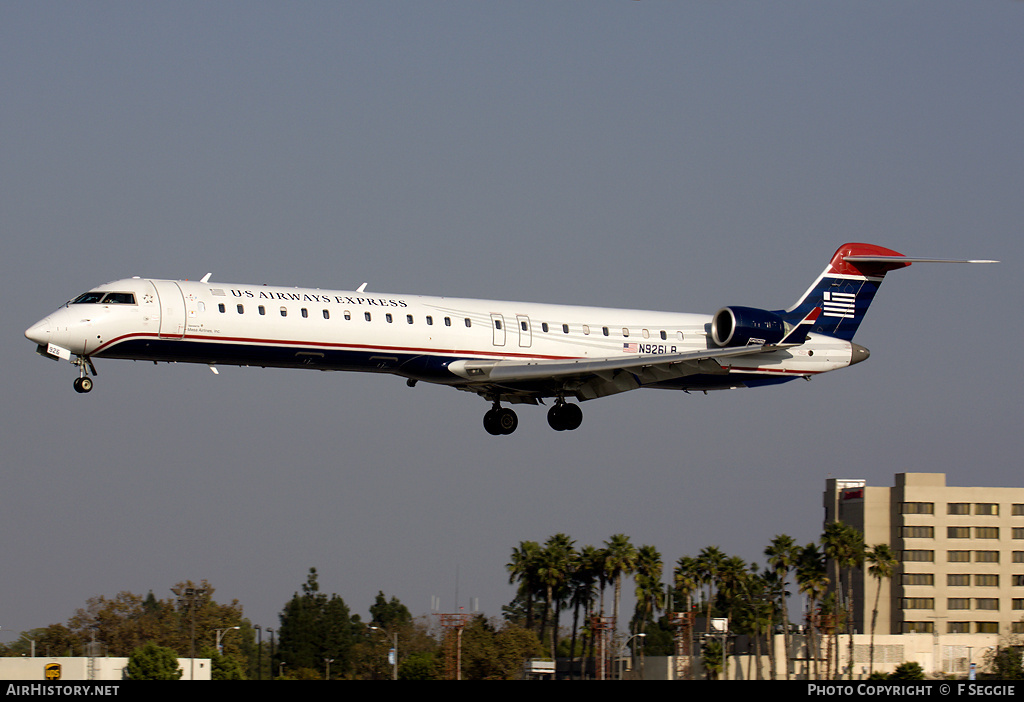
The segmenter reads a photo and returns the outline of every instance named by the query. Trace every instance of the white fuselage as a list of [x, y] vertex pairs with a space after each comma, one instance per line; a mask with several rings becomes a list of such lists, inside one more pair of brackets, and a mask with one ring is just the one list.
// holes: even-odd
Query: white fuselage
[[[453, 362], [466, 359], [545, 360], [603, 358], [628, 355], [656, 357], [711, 348], [708, 336], [709, 315], [396, 294], [131, 278], [100, 285], [94, 292], [125, 292], [134, 295], [134, 303], [69, 303], [35, 325], [25, 334], [40, 344], [52, 344], [79, 356], [222, 364], [389, 372], [411, 378], [456, 385], [472, 381], [447, 367]], [[785, 377], [810, 376], [851, 364], [851, 343], [812, 333], [801, 346], [737, 358], [727, 369], [732, 374]], [[714, 387], [730, 387], [730, 383], [723, 378]]]

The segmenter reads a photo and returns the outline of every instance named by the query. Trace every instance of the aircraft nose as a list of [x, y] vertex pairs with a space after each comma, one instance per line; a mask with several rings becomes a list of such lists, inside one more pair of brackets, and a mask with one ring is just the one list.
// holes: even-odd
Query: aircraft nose
[[39, 345], [46, 345], [50, 342], [51, 328], [50, 318], [46, 317], [28, 328], [25, 332], [25, 337]]
[[867, 348], [855, 343], [851, 343], [852, 351], [850, 365], [856, 364], [868, 359], [870, 352]]

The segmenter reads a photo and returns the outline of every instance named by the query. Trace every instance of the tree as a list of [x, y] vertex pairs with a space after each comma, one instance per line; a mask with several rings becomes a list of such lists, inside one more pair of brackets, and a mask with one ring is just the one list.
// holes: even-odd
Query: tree
[[149, 642], [137, 648], [130, 653], [127, 669], [129, 678], [133, 680], [178, 680], [183, 676], [174, 650], [160, 646], [153, 642]]
[[[847, 672], [851, 679], [853, 674], [853, 659], [854, 653], [852, 644], [853, 624], [853, 598], [852, 594], [853, 580], [851, 571], [862, 566], [865, 556], [865, 546], [863, 536], [859, 530], [845, 523], [836, 521], [826, 525], [822, 540], [826, 556], [833, 564], [836, 577], [835, 583], [837, 596], [842, 594], [842, 586], [845, 581], [846, 588], [845, 602], [846, 630], [850, 636], [849, 657]], [[846, 578], [841, 577], [844, 570], [846, 571]], [[838, 646], [835, 654], [839, 655]], [[839, 674], [837, 660], [837, 676]]]
[[790, 648], [790, 624], [788, 612], [786, 582], [790, 573], [795, 567], [798, 555], [798, 550], [793, 537], [783, 534], [774, 537], [770, 544], [765, 550], [764, 554], [780, 585], [779, 590], [779, 605], [781, 610], [783, 629], [785, 679], [790, 680], [790, 668], [789, 664]]
[[573, 546], [574, 541], [564, 534], [560, 533], [549, 537], [536, 560], [536, 579], [543, 589], [545, 600], [544, 624], [546, 625], [550, 617], [552, 621], [550, 632], [550, 654], [553, 661], [556, 656], [556, 649], [559, 614], [571, 568], [574, 552]]
[[869, 652], [869, 671], [873, 671], [874, 647], [875, 633], [879, 603], [883, 580], [887, 580], [892, 578], [899, 564], [898, 560], [888, 544], [882, 543], [869, 548], [866, 558], [870, 562], [869, 573], [877, 581], [876, 594], [872, 613]]
[[306, 582], [302, 587], [302, 594], [296, 593], [286, 605], [280, 616], [277, 662], [285, 665], [290, 672], [305, 669], [316, 672], [317, 678], [322, 679], [326, 670], [325, 659], [332, 659], [331, 674], [344, 674], [351, 666], [348, 652], [365, 630], [357, 615], [351, 615], [347, 606], [341, 598], [334, 593], [329, 597], [320, 591], [316, 569], [311, 567]]
[[618, 628], [622, 577], [633, 573], [635, 569], [637, 556], [637, 550], [630, 542], [628, 536], [620, 533], [612, 536], [606, 543], [604, 569], [607, 577], [614, 585], [613, 619]]
[[526, 612], [525, 627], [532, 630], [534, 626], [534, 614], [533, 609], [534, 599], [540, 590], [537, 577], [538, 560], [541, 548], [536, 541], [522, 541], [518, 547], [513, 549], [510, 562], [505, 566], [509, 573], [509, 584], [518, 583], [517, 598], [523, 602]]
[[799, 590], [807, 599], [808, 612], [807, 613], [809, 638], [808, 643], [808, 655], [812, 658], [815, 679], [820, 679], [819, 668], [820, 648], [816, 638], [817, 628], [817, 604], [823, 596], [828, 586], [829, 580], [827, 574], [824, 554], [819, 550], [817, 544], [811, 543], [801, 549], [798, 555], [795, 571]]

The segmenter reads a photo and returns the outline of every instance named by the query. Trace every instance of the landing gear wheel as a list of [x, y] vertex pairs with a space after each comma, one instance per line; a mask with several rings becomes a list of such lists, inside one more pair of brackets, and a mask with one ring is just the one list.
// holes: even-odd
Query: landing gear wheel
[[93, 388], [93, 381], [86, 375], [75, 380], [73, 384], [75, 390], [79, 393], [88, 393]]
[[556, 431], [564, 431], [575, 430], [581, 425], [583, 417], [581, 409], [577, 405], [562, 402], [551, 407], [548, 412], [547, 417], [549, 426]]
[[515, 412], [510, 409], [497, 407], [485, 413], [483, 422], [485, 430], [492, 435], [507, 435], [513, 433], [516, 429], [518, 425], [518, 418]]

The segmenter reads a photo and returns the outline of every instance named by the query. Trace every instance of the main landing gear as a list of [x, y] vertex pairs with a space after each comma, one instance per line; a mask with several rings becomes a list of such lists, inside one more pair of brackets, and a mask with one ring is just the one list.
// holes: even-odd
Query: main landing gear
[[[578, 405], [567, 403], [563, 400], [559, 399], [548, 411], [547, 415], [549, 426], [556, 431], [568, 431], [577, 429], [582, 424], [583, 414]], [[518, 426], [518, 417], [512, 409], [501, 407], [496, 401], [492, 408], [484, 415], [483, 424], [487, 432], [493, 435], [505, 435], [512, 434]]]
[[518, 425], [518, 418], [516, 413], [512, 409], [506, 408], [502, 408], [496, 401], [493, 407], [484, 416], [483, 423], [487, 432], [493, 435], [507, 435], [513, 433], [516, 429]]
[[72, 363], [78, 366], [80, 375], [74, 382], [73, 386], [76, 392], [81, 393], [87, 393], [91, 391], [93, 387], [93, 380], [88, 376], [87, 369], [94, 376], [97, 374], [94, 366], [90, 358], [83, 356], [78, 356]]
[[583, 415], [581, 410], [578, 405], [567, 403], [560, 399], [549, 410], [547, 416], [549, 426], [556, 431], [567, 431], [576, 429], [582, 424]]

